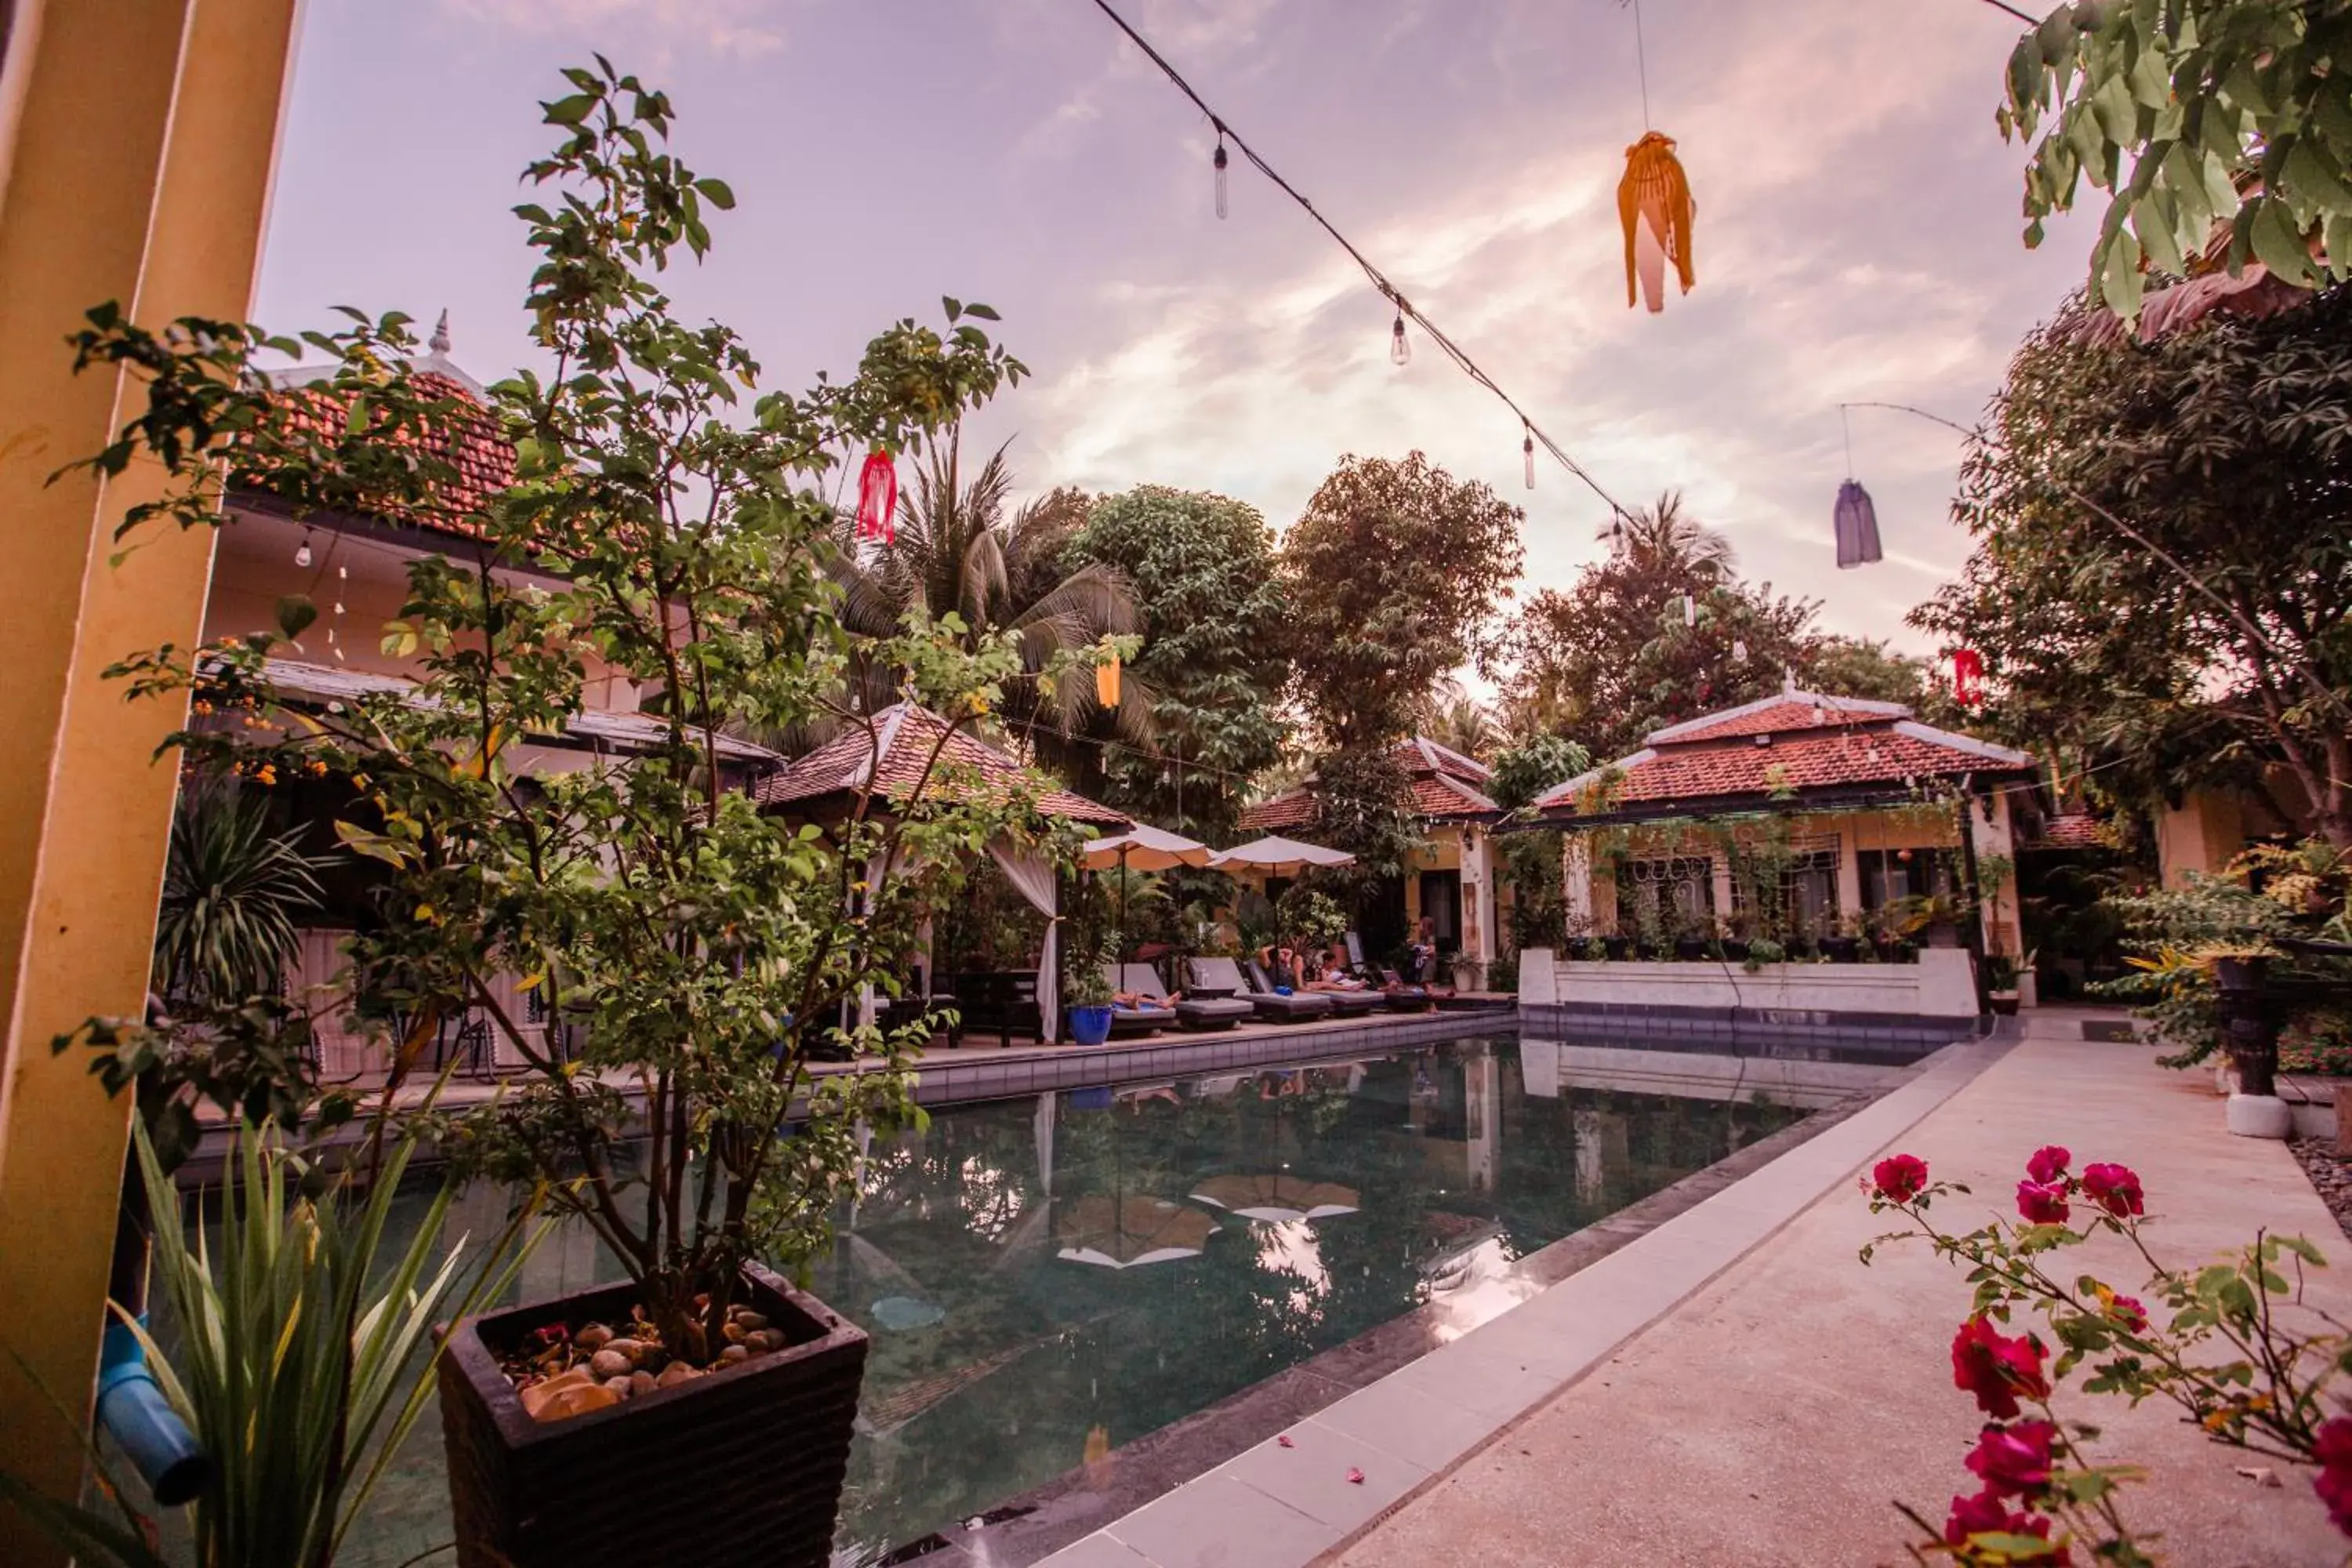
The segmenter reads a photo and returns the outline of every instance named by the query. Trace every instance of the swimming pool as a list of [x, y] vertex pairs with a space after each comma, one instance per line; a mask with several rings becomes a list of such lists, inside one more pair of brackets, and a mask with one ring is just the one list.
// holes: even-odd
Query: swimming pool
[[[991, 1510], [1410, 1312], [1432, 1313], [1438, 1338], [1468, 1331], [1539, 1288], [1513, 1265], [1794, 1121], [1846, 1089], [1727, 1056], [1604, 1049], [1499, 1037], [1471, 1039], [1244, 1073], [1159, 1080], [943, 1108], [922, 1132], [870, 1145], [860, 1195], [811, 1274], [814, 1292], [873, 1335], [835, 1560], [863, 1565]], [[450, 1537], [436, 1415], [427, 1415], [376, 1500], [348, 1561], [389, 1568]], [[585, 1234], [551, 1239], [530, 1262], [519, 1295], [538, 1300], [618, 1276]], [[489, 1193], [467, 1199], [486, 1222], [502, 1200]]]

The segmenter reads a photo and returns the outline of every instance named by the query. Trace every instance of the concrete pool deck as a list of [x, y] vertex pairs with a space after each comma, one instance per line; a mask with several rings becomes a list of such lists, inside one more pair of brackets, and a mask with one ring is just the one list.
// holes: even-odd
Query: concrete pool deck
[[[1290, 1447], [1268, 1439], [1045, 1560], [1057, 1568], [1280, 1568], [1319, 1562], [1370, 1568], [1427, 1564], [1890, 1563], [1901, 1557], [1907, 1528], [1890, 1505], [1898, 1497], [1935, 1518], [1971, 1478], [1959, 1465], [1979, 1423], [1972, 1403], [1950, 1387], [1948, 1340], [1968, 1306], [1964, 1281], [1923, 1248], [1893, 1248], [1864, 1271], [1854, 1251], [1881, 1228], [1852, 1189], [1853, 1173], [1898, 1144], [2000, 1208], [2028, 1154], [2044, 1142], [2135, 1164], [2148, 1185], [2158, 1255], [2198, 1263], [2269, 1228], [2308, 1235], [2333, 1257], [2352, 1253], [2284, 1147], [2229, 1137], [2209, 1077], [2164, 1072], [2145, 1046], [2091, 1043], [2067, 1014], [2031, 1022], [2024, 1042], [1950, 1046], [1885, 1097], [1503, 1315], [1283, 1429]], [[2063, 1407], [2105, 1428], [2100, 1452], [2151, 1471], [2125, 1499], [2129, 1517], [2178, 1563], [2281, 1564], [2341, 1561], [2345, 1549], [2300, 1474], [2270, 1489], [2234, 1473], [2239, 1458], [2181, 1428], [2168, 1411], [2074, 1394]], [[2352, 1283], [2329, 1272], [2314, 1279], [2315, 1303], [2352, 1314]], [[2084, 1261], [2129, 1287], [2139, 1274], [2101, 1245]]]

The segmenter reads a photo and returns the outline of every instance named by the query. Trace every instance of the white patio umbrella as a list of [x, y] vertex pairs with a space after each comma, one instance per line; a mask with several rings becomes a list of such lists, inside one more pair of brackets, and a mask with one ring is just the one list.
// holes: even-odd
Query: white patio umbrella
[[1174, 833], [1139, 824], [1122, 834], [1090, 841], [1082, 847], [1080, 863], [1086, 869], [1100, 871], [1116, 866], [1119, 869], [1118, 958], [1124, 963], [1127, 909], [1127, 874], [1128, 870], [1160, 871], [1181, 866], [1200, 868], [1209, 865], [1213, 855], [1208, 846]]
[[1081, 1198], [1066, 1212], [1056, 1232], [1060, 1259], [1119, 1269], [1197, 1257], [1211, 1236], [1220, 1227], [1203, 1211], [1155, 1197], [1138, 1195], [1117, 1197], [1097, 1194]]
[[1213, 855], [1207, 864], [1215, 868], [1227, 870], [1252, 869], [1271, 876], [1295, 876], [1305, 868], [1336, 867], [1352, 864], [1355, 858], [1348, 853], [1277, 836], [1270, 835]]
[[1361, 1197], [1357, 1190], [1335, 1184], [1308, 1181], [1285, 1172], [1251, 1174], [1229, 1174], [1210, 1178], [1189, 1194], [1192, 1198], [1244, 1217], [1271, 1223], [1333, 1217], [1358, 1212]]

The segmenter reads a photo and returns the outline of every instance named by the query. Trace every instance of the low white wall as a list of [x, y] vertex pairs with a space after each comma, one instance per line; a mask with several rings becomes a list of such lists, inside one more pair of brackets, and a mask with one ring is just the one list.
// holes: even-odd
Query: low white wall
[[[1735, 1007], [1798, 1014], [1880, 1014], [1941, 1018], [1974, 1017], [1979, 1011], [1969, 953], [1964, 949], [1927, 948], [1910, 964], [1776, 963], [1750, 972], [1734, 962], [1554, 962], [1549, 949], [1522, 952], [1522, 1003], [1594, 1004], [1659, 1007]], [[1538, 995], [1526, 984], [1532, 969], [1537, 980]], [[1543, 959], [1534, 966], [1528, 962], [1540, 951]]]
[[1568, 1044], [1523, 1036], [1519, 1047], [1524, 1092], [1535, 1098], [1557, 1098], [1563, 1090], [1591, 1089], [1723, 1101], [1764, 1096], [1776, 1103], [1812, 1109], [1885, 1084], [1895, 1070], [1878, 1066]]

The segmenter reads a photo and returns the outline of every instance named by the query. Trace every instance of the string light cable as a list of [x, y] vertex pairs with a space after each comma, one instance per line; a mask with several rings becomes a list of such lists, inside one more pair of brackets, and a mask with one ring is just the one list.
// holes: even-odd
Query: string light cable
[[[2074, 487], [2046, 475], [2042, 481], [2100, 519], [2147, 552], [2194, 592], [2212, 603], [2231, 623], [2276, 658], [2292, 668], [2312, 692], [2348, 717], [2352, 717], [2352, 706], [2322, 679], [2309, 661], [2277, 645], [2250, 616], [2220, 595], [2171, 553], [2117, 514]], [[1982, 426], [1970, 426], [1914, 405], [1890, 402], [1857, 400], [1840, 404], [1842, 420], [1847, 408], [1863, 407], [1901, 412], [1936, 423], [1971, 439], [1987, 439]]]
[[1401, 365], [1411, 353], [1403, 334], [1404, 322], [1411, 321], [1464, 374], [1499, 400], [1522, 423], [1524, 438], [1532, 441], [1601, 500], [1619, 521], [1633, 514], [1528, 414], [1471, 355], [1409, 300], [1397, 287], [1328, 216], [1276, 169], [1210, 105], [1173, 65], [1107, 0], [1093, 0], [1093, 4], [1207, 120], [1218, 137], [1217, 173], [1222, 193], [1225, 147], [1229, 146], [1305, 213], [1347, 254], [1396, 312], [1391, 342], [1391, 358]]

